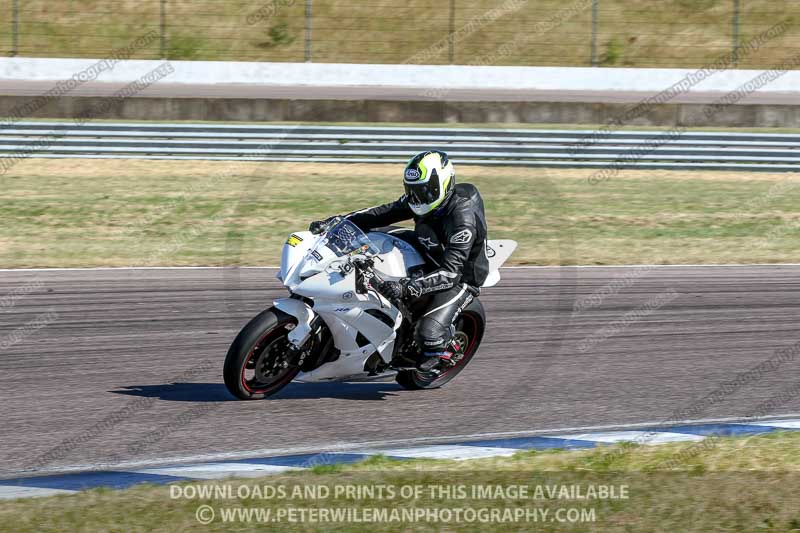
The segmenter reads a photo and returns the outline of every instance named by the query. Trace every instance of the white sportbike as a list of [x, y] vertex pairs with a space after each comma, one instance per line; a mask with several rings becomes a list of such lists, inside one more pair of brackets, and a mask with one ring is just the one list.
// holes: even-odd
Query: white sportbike
[[[477, 297], [457, 315], [454, 324], [456, 345], [460, 348], [447, 363], [424, 373], [415, 367], [419, 351], [414, 340], [414, 324], [425, 311], [426, 298], [418, 299], [407, 308], [400, 302], [393, 303], [373, 289], [373, 280], [395, 280], [421, 274], [432, 268], [412, 244], [392, 234], [373, 231], [366, 234], [346, 219], [335, 219], [322, 234], [315, 235], [307, 231], [293, 233], [284, 244], [278, 278], [289, 291], [290, 297], [274, 300], [273, 306], [253, 318], [238, 334], [227, 353], [224, 368], [224, 380], [229, 391], [239, 399], [260, 399], [275, 393], [293, 380], [300, 382], [365, 381], [394, 379], [406, 389], [424, 389], [440, 387], [455, 377], [475, 355], [484, 333], [485, 313]], [[495, 285], [500, 280], [499, 269], [517, 246], [514, 240], [494, 240], [485, 242], [490, 271], [483, 288]]]

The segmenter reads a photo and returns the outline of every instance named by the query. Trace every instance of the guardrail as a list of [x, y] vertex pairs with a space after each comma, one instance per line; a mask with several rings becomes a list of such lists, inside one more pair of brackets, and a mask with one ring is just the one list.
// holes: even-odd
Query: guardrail
[[756, 133], [623, 131], [599, 135], [587, 130], [360, 127], [322, 126], [111, 123], [20, 122], [0, 127], [0, 157], [182, 159], [213, 160], [343, 162], [404, 162], [415, 152], [431, 148], [446, 150], [460, 164], [471, 164], [540, 167], [738, 170], [790, 172], [800, 171], [800, 135]]

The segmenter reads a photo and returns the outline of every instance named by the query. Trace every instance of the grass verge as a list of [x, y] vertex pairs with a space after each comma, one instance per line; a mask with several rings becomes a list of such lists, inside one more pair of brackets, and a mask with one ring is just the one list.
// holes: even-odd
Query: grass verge
[[[735, 438], [716, 438], [703, 443], [680, 443], [657, 446], [611, 446], [582, 451], [525, 451], [510, 457], [459, 462], [436, 460], [397, 461], [378, 456], [352, 465], [326, 466], [259, 479], [181, 483], [172, 487], [144, 485], [121, 491], [98, 489], [75, 495], [28, 499], [0, 503], [0, 529], [12, 531], [182, 531], [197, 527], [199, 507], [211, 506], [215, 519], [206, 527], [212, 531], [277, 530], [303, 531], [335, 528], [347, 531], [455, 530], [462, 531], [506, 530], [589, 531], [788, 531], [800, 529], [800, 494], [797, 489], [800, 472], [800, 433], [778, 432], [766, 435]], [[371, 513], [372, 521], [354, 522], [353, 516], [364, 517]], [[407, 521], [390, 521], [392, 516], [417, 517]], [[324, 512], [333, 522], [320, 523]]]
[[[0, 267], [53, 267], [195, 265], [277, 265], [281, 247], [289, 232], [304, 229], [311, 220], [393, 200], [401, 194], [398, 165], [149, 161], [133, 160], [32, 160], [22, 161], [1, 178], [0, 205], [4, 217], [0, 232]], [[592, 185], [586, 180], [593, 171], [460, 166], [458, 180], [477, 184], [485, 199], [491, 238], [513, 238], [521, 243], [510, 264], [556, 265], [583, 264], [777, 263], [797, 261], [795, 233], [800, 226], [800, 179], [791, 174], [652, 171], [624, 171], [604, 182]]]
[[[400, 4], [386, 0], [363, 2], [314, 2], [309, 48], [313, 62], [536, 65], [590, 66], [593, 27], [591, 2], [548, 0], [513, 2], [497, 0], [454, 0], [450, 8], [428, 0]], [[133, 59], [223, 60], [246, 61], [306, 61], [306, 3], [295, 0], [171, 0], [166, 7], [158, 2], [143, 3], [132, 0], [84, 0], [55, 4], [47, 0], [26, 0], [19, 13], [17, 55], [40, 57], [104, 57], [149, 31], [159, 36], [162, 22], [167, 25], [163, 50], [159, 38], [134, 51]], [[605, 0], [598, 4], [596, 61], [604, 67], [699, 67], [731, 51], [735, 4], [725, 0]], [[742, 4], [738, 27], [741, 46], [780, 20], [787, 21], [788, 29], [753, 53], [741, 52], [737, 68], [765, 68], [788, 56], [798, 37], [796, 6], [792, 0], [750, 0]], [[1, 1], [0, 23], [11, 28], [12, 1]], [[12, 32], [8, 30], [0, 41], [7, 52], [12, 50]], [[451, 58], [447, 39], [451, 23], [453, 30]], [[427, 30], [409, 33], [408, 28]]]

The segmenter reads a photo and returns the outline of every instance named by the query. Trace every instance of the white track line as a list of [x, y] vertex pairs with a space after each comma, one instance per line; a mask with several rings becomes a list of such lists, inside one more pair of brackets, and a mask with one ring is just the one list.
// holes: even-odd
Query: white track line
[[400, 457], [412, 459], [424, 458], [433, 459], [440, 459], [463, 460], [493, 457], [500, 457], [511, 456], [519, 452], [519, 449], [511, 449], [496, 447], [487, 447], [452, 445], [432, 445], [427, 446], [400, 448], [368, 450], [364, 453], [373, 454], [380, 454], [392, 457]]
[[649, 445], [656, 445], [665, 443], [680, 442], [695, 442], [703, 440], [705, 438], [697, 435], [663, 432], [631, 431], [615, 431], [611, 432], [591, 433], [577, 433], [573, 434], [559, 435], [560, 438], [575, 440], [585, 440], [594, 442], [609, 443], [632, 442], [643, 443]]
[[231, 477], [262, 477], [266, 475], [281, 473], [294, 470], [306, 470], [299, 467], [269, 465], [246, 463], [213, 463], [207, 464], [141, 469], [133, 472], [145, 474], [165, 475], [203, 479], [223, 479]]
[[795, 267], [800, 266], [800, 263], [738, 263], [734, 264], [636, 264], [592, 265], [527, 265], [505, 266], [500, 269], [548, 269], [569, 268], [596, 269], [609, 268], [693, 268], [744, 267]]
[[[787, 421], [777, 421], [769, 423], [769, 427], [772, 427], [786, 429], [796, 429], [800, 430], [800, 421], [794, 420]], [[747, 425], [753, 425], [755, 426], [764, 425], [763, 423], [755, 422], [748, 422]]]
[[78, 472], [94, 470], [135, 470], [162, 465], [181, 465], [185, 463], [198, 463], [221, 462], [232, 460], [303, 454], [334, 452], [354, 452], [366, 449], [382, 453], [386, 449], [426, 444], [454, 444], [465, 441], [546, 435], [559, 437], [563, 434], [584, 433], [596, 431], [606, 431], [625, 430], [641, 428], [712, 423], [753, 423], [760, 421], [799, 418], [800, 412], [751, 418], [739, 417], [659, 421], [591, 426], [551, 428], [536, 430], [500, 432], [439, 436], [349, 443], [333, 443], [326, 445], [262, 449], [176, 457], [155, 458], [115, 463], [92, 463], [59, 467], [46, 470], [28, 470], [15, 473], [15, 478], [23, 475]]
[[[744, 263], [740, 264], [633, 264], [611, 265], [547, 265], [543, 266], [533, 265], [505, 266], [500, 270], [513, 269], [565, 269], [569, 268], [592, 269], [615, 268], [716, 268], [757, 267], [800, 267], [800, 263]], [[157, 266], [147, 267], [127, 266], [125, 267], [64, 267], [42, 268], [0, 268], [0, 272], [49, 272], [72, 271], [110, 271], [141, 270], [145, 271], [154, 270], [241, 270], [278, 269], [278, 266], [175, 266]]]

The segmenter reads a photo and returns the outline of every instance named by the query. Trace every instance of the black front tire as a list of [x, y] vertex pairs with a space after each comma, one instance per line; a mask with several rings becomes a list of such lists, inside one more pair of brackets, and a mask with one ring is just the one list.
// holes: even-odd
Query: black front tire
[[411, 390], [432, 389], [441, 387], [457, 376], [471, 360], [479, 348], [485, 330], [485, 317], [482, 305], [476, 298], [463, 312], [456, 321], [456, 335], [465, 335], [467, 345], [462, 356], [457, 361], [455, 365], [439, 374], [414, 370], [401, 370], [396, 377], [396, 382], [406, 389]]
[[276, 393], [289, 383], [298, 373], [301, 368], [288, 362], [289, 353], [287, 349], [289, 345], [287, 335], [297, 322], [295, 318], [275, 308], [270, 308], [257, 315], [242, 329], [234, 340], [227, 353], [223, 371], [225, 385], [229, 392], [239, 399], [246, 400], [262, 399]]

